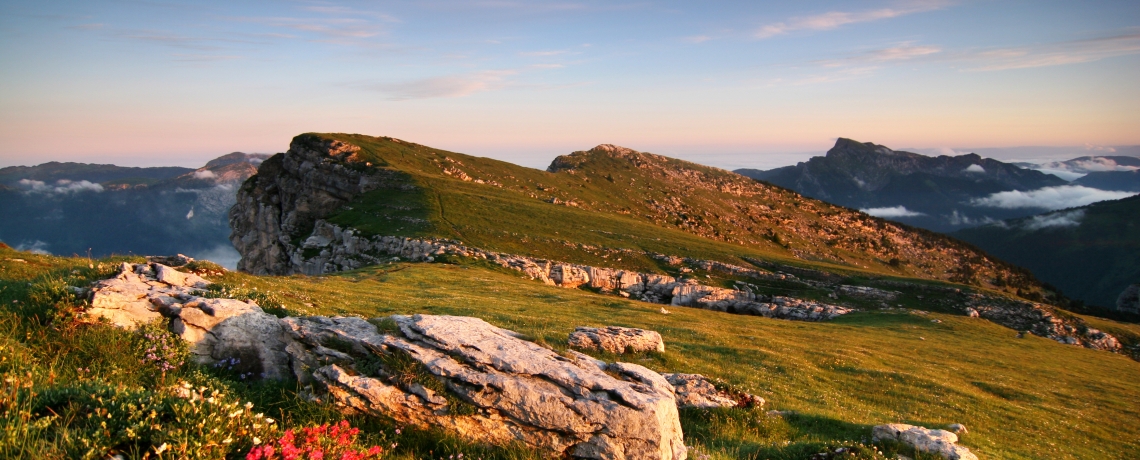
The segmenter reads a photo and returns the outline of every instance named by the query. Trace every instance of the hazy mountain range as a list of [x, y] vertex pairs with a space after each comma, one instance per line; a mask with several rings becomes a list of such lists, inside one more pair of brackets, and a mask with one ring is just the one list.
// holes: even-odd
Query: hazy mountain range
[[1043, 165], [1007, 163], [973, 154], [934, 157], [890, 149], [884, 146], [841, 138], [827, 154], [796, 165], [769, 170], [737, 169], [737, 173], [784, 187], [814, 198], [861, 210], [873, 215], [937, 231], [944, 232], [1106, 200], [1123, 198], [1140, 191], [1140, 185], [1134, 164], [1140, 163], [1140, 157], [1086, 157]]
[[840, 138], [827, 155], [794, 165], [765, 171], [742, 169], [736, 172], [836, 204], [859, 209], [872, 215], [951, 234], [1009, 262], [1028, 268], [1040, 279], [1054, 285], [1068, 296], [1098, 307], [1113, 308], [1119, 292], [1140, 279], [1140, 198], [1130, 197], [1140, 191], [1140, 158], [1128, 156], [1085, 156], [1065, 161], [1042, 163], [1006, 163], [974, 154], [933, 157]]
[[236, 262], [237, 255], [228, 242], [229, 228], [225, 212], [234, 204], [236, 187], [255, 172], [257, 165], [269, 155], [234, 152], [215, 159], [198, 169], [167, 167], [142, 168], [95, 164], [53, 162], [31, 167], [17, 166], [0, 169], [0, 211], [5, 217], [0, 224], [0, 240], [18, 248], [63, 255], [80, 254], [98, 257], [114, 254], [183, 254], [211, 259], [232, 267]]

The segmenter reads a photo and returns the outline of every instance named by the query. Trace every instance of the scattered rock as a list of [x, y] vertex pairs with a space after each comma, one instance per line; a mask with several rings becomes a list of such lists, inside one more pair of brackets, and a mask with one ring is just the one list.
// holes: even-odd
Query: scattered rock
[[976, 318], [980, 316], [978, 311], [976, 309], [968, 307], [965, 311], [967, 317]]
[[208, 365], [226, 361], [240, 365], [233, 368], [239, 372], [257, 377], [278, 379], [286, 376], [280, 370], [287, 360], [281, 340], [282, 329], [277, 318], [266, 313], [254, 303], [230, 299], [205, 298], [202, 291], [211, 283], [195, 275], [180, 272], [170, 267], [156, 263], [134, 265], [123, 263], [118, 274], [114, 277], [96, 282], [90, 290], [90, 307], [85, 313], [87, 317], [104, 319], [117, 326], [129, 329], [168, 318], [171, 331], [179, 335], [191, 345], [191, 351], [196, 361]]
[[967, 301], [966, 307], [975, 309], [981, 317], [1010, 328], [1020, 331], [1019, 337], [1031, 334], [1051, 339], [1061, 343], [1080, 346], [1093, 349], [1115, 352], [1121, 352], [1123, 348], [1118, 340], [1114, 336], [1088, 326], [1078, 317], [1058, 315], [1053, 307], [1043, 304], [976, 294], [971, 294]]
[[666, 315], [672, 314], [671, 313], [671, 312], [663, 307], [660, 308], [660, 313]]
[[890, 291], [864, 286], [841, 285], [836, 288], [835, 293], [856, 297], [875, 300], [886, 301], [896, 300], [900, 292]]
[[611, 326], [596, 328], [581, 326], [576, 328], [569, 336], [569, 346], [584, 350], [603, 351], [616, 354], [646, 352], [654, 351], [659, 352], [665, 352], [665, 345], [659, 333], [649, 330]]
[[762, 407], [766, 401], [761, 397], [741, 392], [735, 394], [719, 389], [702, 374], [667, 373], [662, 376], [673, 386], [679, 408], [749, 407]]
[[968, 429], [964, 424], [956, 423], [954, 424], [948, 425], [947, 429], [957, 434], [968, 434]]
[[875, 426], [872, 433], [875, 441], [890, 440], [908, 444], [920, 452], [937, 454], [948, 460], [977, 460], [977, 456], [970, 452], [967, 448], [957, 445], [958, 436], [949, 431], [932, 429], [904, 424], [888, 424]]
[[[827, 320], [854, 310], [844, 307], [807, 300], [756, 295], [745, 284], [742, 289], [728, 289], [701, 285], [693, 280], [679, 280], [670, 276], [560, 262], [520, 255], [500, 253], [466, 246], [455, 240], [429, 238], [419, 239], [390, 236], [365, 236], [353, 228], [343, 228], [322, 219], [317, 219], [309, 236], [299, 245], [286, 247], [288, 264], [265, 270], [270, 273], [300, 273], [312, 275], [355, 269], [388, 261], [393, 254], [403, 260], [424, 261], [442, 254], [483, 260], [522, 272], [532, 279], [551, 285], [569, 288], [586, 287], [642, 301], [785, 319], [816, 321]], [[650, 253], [651, 257], [673, 265], [690, 264], [704, 269], [760, 279], [795, 279], [793, 275], [779, 274], [724, 263]], [[275, 246], [255, 250], [254, 256], [261, 258]], [[797, 281], [810, 286], [819, 282]], [[259, 272], [247, 266], [246, 271]]]

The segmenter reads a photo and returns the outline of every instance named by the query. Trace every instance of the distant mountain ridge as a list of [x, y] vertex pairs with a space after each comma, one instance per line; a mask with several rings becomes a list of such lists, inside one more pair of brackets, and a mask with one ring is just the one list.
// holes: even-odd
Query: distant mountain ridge
[[194, 171], [194, 168], [174, 167], [125, 167], [108, 164], [95, 164], [53, 161], [34, 166], [11, 166], [0, 169], [0, 184], [13, 186], [21, 180], [31, 180], [49, 183], [53, 183], [60, 180], [79, 181], [84, 180], [94, 183], [102, 183], [116, 181], [133, 180], [143, 183], [151, 183], [179, 176]]
[[995, 220], [1030, 215], [1041, 210], [1009, 209], [975, 206], [970, 203], [1000, 192], [1033, 190], [1067, 185], [1066, 181], [1055, 176], [972, 154], [932, 157], [910, 152], [896, 151], [884, 146], [840, 138], [827, 154], [796, 165], [764, 171], [752, 169], [737, 169], [736, 173], [796, 191], [804, 195], [847, 207], [868, 210], [883, 217], [938, 231], [947, 231]]
[[268, 155], [235, 152], [215, 159], [198, 169], [175, 167], [141, 168], [55, 162], [29, 167], [11, 167], [0, 170], [0, 211], [5, 217], [0, 224], [0, 239], [15, 247], [66, 255], [90, 253], [94, 256], [131, 253], [164, 255], [183, 253], [194, 257], [211, 258], [231, 266], [236, 262], [236, 254], [227, 241], [229, 230], [226, 214], [234, 202], [237, 188]]

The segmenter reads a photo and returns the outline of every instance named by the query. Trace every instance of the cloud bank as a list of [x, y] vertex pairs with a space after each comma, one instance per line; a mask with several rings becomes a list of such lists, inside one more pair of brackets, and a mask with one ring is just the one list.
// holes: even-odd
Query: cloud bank
[[860, 210], [860, 211], [872, 216], [884, 218], [911, 217], [925, 215], [922, 213], [909, 210], [903, 206], [896, 206], [894, 207], [866, 208]]
[[980, 165], [976, 164], [972, 164], [963, 170], [963, 172], [970, 173], [985, 173], [985, 169]]
[[26, 241], [22, 242], [14, 248], [17, 250], [30, 252], [35, 254], [50, 255], [50, 253], [47, 249], [49, 244], [40, 240], [35, 240], [30, 242]]
[[85, 180], [77, 181], [72, 181], [64, 179], [59, 180], [53, 185], [49, 185], [42, 181], [26, 179], [22, 179], [16, 183], [20, 187], [24, 189], [25, 193], [60, 194], [67, 194], [85, 192], [101, 192], [105, 190], [102, 185]]
[[994, 193], [987, 197], [971, 200], [970, 205], [1008, 209], [1025, 208], [1039, 208], [1053, 210], [1083, 206], [1100, 201], [1121, 199], [1138, 194], [1136, 192], [1114, 191], [1107, 191], [1081, 186], [1066, 185], [1062, 186], [1048, 187], [1030, 191], [1010, 191]]
[[1034, 216], [1024, 224], [1024, 229], [1033, 231], [1046, 228], [1069, 227], [1074, 227], [1079, 225], [1084, 216], [1084, 210], [1079, 210], [1081, 209], [1068, 212], [1056, 213]]

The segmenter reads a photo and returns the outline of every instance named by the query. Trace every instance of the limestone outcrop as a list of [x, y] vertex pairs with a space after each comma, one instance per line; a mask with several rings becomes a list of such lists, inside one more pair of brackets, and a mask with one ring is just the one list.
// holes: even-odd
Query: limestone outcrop
[[131, 265], [124, 263], [115, 277], [97, 282], [90, 290], [91, 307], [85, 312], [89, 318], [103, 318], [122, 328], [136, 328], [143, 324], [168, 320], [168, 327], [190, 344], [196, 362], [223, 365], [246, 376], [269, 379], [297, 379], [312, 397], [328, 398], [347, 410], [390, 417], [403, 423], [442, 428], [478, 442], [499, 443], [518, 442], [559, 455], [596, 459], [652, 459], [683, 460], [686, 456], [674, 388], [662, 375], [630, 363], [607, 363], [573, 351], [564, 356], [476, 318], [420, 315], [371, 319], [313, 317], [280, 319], [263, 312], [254, 302], [208, 297], [210, 282], [157, 263]]
[[570, 347], [584, 350], [603, 351], [615, 354], [647, 352], [665, 352], [665, 345], [659, 332], [649, 330], [611, 326], [597, 328], [581, 326], [575, 329], [569, 336], [568, 343]]
[[580, 458], [609, 459], [682, 459], [687, 457], [672, 388], [662, 376], [636, 364], [616, 363], [602, 367], [594, 360], [577, 356], [567, 358], [476, 318], [420, 315], [392, 317], [367, 321], [357, 318], [287, 318], [282, 320], [292, 341], [287, 349], [293, 360], [292, 368], [302, 382], [309, 382], [349, 410], [391, 417], [403, 423], [443, 427], [464, 437], [492, 443], [519, 441], [531, 447]]
[[301, 135], [294, 138], [287, 153], [274, 155], [260, 164], [257, 173], [243, 184], [237, 195], [237, 202], [230, 211], [231, 242], [242, 256], [237, 269], [255, 274], [293, 274], [290, 256], [297, 248], [294, 240], [310, 235], [317, 219], [325, 217], [347, 202], [365, 192], [384, 187], [407, 189], [414, 186], [393, 172], [371, 167], [358, 156], [359, 147], [337, 141], [325, 140], [313, 135]]
[[980, 317], [1019, 331], [1026, 331], [1034, 335], [1051, 339], [1061, 343], [1114, 352], [1121, 352], [1122, 344], [1112, 335], [1088, 326], [1078, 318], [1059, 315], [1053, 307], [1047, 305], [1011, 299], [974, 294], [969, 296], [965, 304], [965, 309], [975, 311]]
[[673, 386], [679, 408], [700, 408], [704, 409], [722, 407], [763, 407], [765, 400], [758, 396], [740, 392], [731, 392], [720, 389], [705, 376], [698, 374], [674, 373], [667, 373], [662, 376]]
[[96, 282], [90, 289], [90, 307], [84, 314], [91, 319], [103, 319], [119, 327], [133, 329], [148, 323], [162, 322], [189, 343], [195, 361], [208, 365], [226, 361], [236, 370], [250, 376], [275, 379], [284, 377], [280, 370], [287, 359], [281, 339], [282, 330], [277, 318], [266, 313], [254, 303], [231, 299], [205, 297], [209, 282], [194, 274], [184, 273], [159, 263], [133, 264], [123, 263], [118, 274], [114, 277]]
[[[754, 294], [745, 283], [731, 289], [704, 286], [691, 279], [685, 280], [665, 275], [575, 264], [491, 251], [470, 247], [454, 240], [425, 238], [421, 239], [386, 236], [366, 236], [354, 229], [341, 227], [323, 220], [317, 220], [311, 233], [290, 256], [292, 271], [312, 275], [355, 269], [389, 260], [394, 256], [405, 260], [430, 262], [443, 255], [485, 260], [523, 273], [532, 279], [551, 285], [569, 288], [588, 287], [604, 293], [615, 293], [624, 297], [650, 302], [777, 318], [813, 321], [827, 320], [854, 310], [840, 306], [786, 297], [773, 297]], [[796, 278], [789, 274], [778, 274], [719, 262], [680, 258], [657, 254], [650, 255], [672, 265], [684, 264], [739, 276], [747, 276], [759, 279], [788, 281]]]
[[899, 294], [898, 292], [885, 290], [864, 286], [841, 285], [834, 291], [838, 294], [849, 295], [849, 296], [875, 300], [888, 301], [895, 300]]
[[977, 456], [964, 447], [957, 445], [958, 436], [952, 432], [938, 429], [932, 429], [904, 424], [887, 424], [875, 426], [872, 432], [873, 439], [877, 441], [890, 440], [904, 443], [911, 446], [920, 452], [940, 455], [947, 460], [978, 460]]

